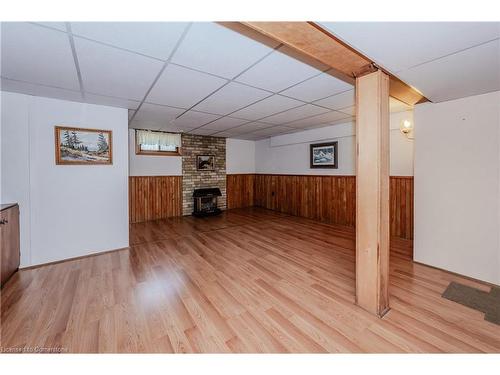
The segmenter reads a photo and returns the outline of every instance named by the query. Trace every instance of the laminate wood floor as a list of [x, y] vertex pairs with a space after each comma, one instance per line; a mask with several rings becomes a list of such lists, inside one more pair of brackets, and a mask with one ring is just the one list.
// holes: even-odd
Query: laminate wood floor
[[354, 305], [355, 292], [354, 231], [261, 209], [253, 208], [227, 211], [221, 216], [204, 219], [185, 217], [131, 225], [131, 248], [123, 250], [18, 272], [1, 291], [1, 348], [60, 348], [69, 352], [280, 352], [331, 352], [500, 352], [500, 327], [483, 320], [482, 313], [442, 298], [441, 294], [451, 280], [486, 290], [489, 286], [442, 271], [413, 263], [406, 255], [412, 244], [398, 239], [392, 241], [390, 284], [390, 312], [380, 320]]

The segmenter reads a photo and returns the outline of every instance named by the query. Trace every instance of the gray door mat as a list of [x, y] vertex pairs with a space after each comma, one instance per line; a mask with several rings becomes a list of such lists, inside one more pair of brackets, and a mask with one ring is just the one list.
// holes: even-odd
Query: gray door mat
[[442, 297], [482, 312], [485, 313], [484, 319], [495, 324], [500, 325], [500, 288], [495, 286], [491, 287], [491, 291], [489, 292], [482, 291], [475, 288], [460, 284], [452, 281], [442, 295]]

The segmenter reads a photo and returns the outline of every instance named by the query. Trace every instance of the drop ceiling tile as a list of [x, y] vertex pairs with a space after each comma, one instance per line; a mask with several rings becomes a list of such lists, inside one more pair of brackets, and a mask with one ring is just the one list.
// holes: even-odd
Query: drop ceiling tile
[[82, 75], [83, 82], [85, 90], [96, 94], [127, 98], [133, 100], [142, 100], [144, 96], [158, 74], [163, 65], [160, 61], [90, 41], [81, 38], [75, 37], [75, 45]]
[[28, 23], [16, 22], [1, 22], [1, 77], [37, 84], [62, 88], [76, 91], [80, 90], [78, 79], [70, 44], [67, 34]]
[[247, 68], [273, 50], [263, 44], [215, 23], [207, 22], [196, 22], [192, 26], [188, 33], [173, 57], [172, 62], [176, 63], [227, 78], [233, 78]]
[[295, 129], [277, 125], [279, 126], [274, 126], [270, 128], [263, 129], [255, 131], [251, 133], [252, 135], [261, 136], [273, 136], [286, 133], [295, 130]]
[[254, 135], [246, 134], [238, 134], [228, 131], [226, 132], [220, 132], [215, 134], [215, 136], [220, 137], [237, 139], [252, 140], [256, 140], [260, 138], [260, 137]]
[[328, 97], [314, 102], [315, 104], [329, 108], [335, 110], [355, 105], [355, 94], [354, 89], [337, 94]]
[[134, 119], [131, 122], [129, 118], [129, 128], [134, 129], [154, 130], [159, 130], [160, 128], [159, 124], [157, 122], [147, 121], [138, 121]]
[[82, 96], [80, 92], [53, 87], [33, 84], [25, 82], [18, 81], [1, 78], [1, 90], [4, 91], [12, 92], [29, 95], [40, 96], [70, 101], [83, 102]]
[[185, 129], [190, 129], [194, 128], [199, 127], [207, 123], [215, 120], [221, 116], [211, 114], [193, 111], [188, 111], [180, 117], [173, 120], [172, 124], [180, 128]]
[[199, 129], [194, 129], [189, 131], [190, 134], [202, 135], [209, 136], [214, 134], [218, 132], [215, 130], [204, 128], [197, 128]]
[[225, 131], [223, 132], [218, 132], [214, 133], [215, 135], [219, 137], [223, 137], [227, 138], [237, 136], [237, 134], [231, 132]]
[[228, 138], [232, 138], [244, 140], [250, 140], [254, 141], [266, 138], [266, 137], [254, 135], [249, 134], [245, 134], [243, 135], [238, 135], [230, 137], [226, 137]]
[[351, 107], [342, 108], [337, 111], [347, 114], [351, 116], [355, 116], [356, 112], [356, 110], [355, 106], [351, 106]]
[[[341, 119], [328, 123], [314, 125], [308, 126], [303, 128], [303, 130], [309, 130], [313, 129], [326, 127], [340, 124], [351, 123], [356, 120], [352, 117], [347, 117], [349, 118], [345, 118]], [[300, 130], [302, 129], [298, 129], [296, 130]]]
[[255, 120], [290, 109], [296, 107], [303, 105], [303, 102], [298, 101], [294, 99], [289, 98], [279, 95], [273, 95], [247, 107], [240, 110], [234, 113], [233, 112], [233, 116], [244, 119], [251, 120]]
[[89, 93], [85, 93], [85, 102], [95, 104], [122, 108], [133, 109], [137, 109], [140, 103], [139, 101], [134, 101], [126, 99], [107, 96], [98, 95]]
[[137, 112], [137, 113], [132, 122], [131, 127], [137, 127], [155, 130], [159, 129], [160, 127], [169, 125], [174, 119], [184, 111], [183, 109], [176, 108], [165, 106], [154, 105], [146, 103], [144, 103]]
[[327, 22], [321, 24], [342, 40], [389, 70], [394, 73], [411, 67], [479, 44], [500, 37], [500, 23], [496, 22]]
[[305, 128], [311, 126], [323, 124], [330, 124], [338, 120], [349, 118], [352, 116], [341, 112], [332, 111], [327, 113], [299, 120], [288, 123], [287, 124], [288, 127], [301, 128]]
[[318, 69], [312, 67], [278, 50], [268, 56], [237, 78], [237, 81], [241, 82], [275, 92], [281, 91], [291, 86], [321, 73]]
[[34, 22], [37, 24], [47, 27], [56, 29], [62, 31], [66, 32], [66, 23], [64, 22]]
[[188, 24], [183, 22], [71, 22], [72, 34], [78, 35], [112, 45], [164, 60], [168, 59], [174, 48]]
[[229, 117], [223, 117], [219, 119], [204, 126], [204, 128], [211, 129], [218, 131], [224, 131], [228, 129], [236, 127], [248, 122], [247, 120], [240, 119]]
[[146, 99], [147, 102], [185, 108], [189, 108], [219, 88], [227, 82], [226, 80], [207, 74], [170, 64], [165, 69]]
[[271, 95], [271, 94], [265, 91], [233, 82], [231, 82], [196, 106], [194, 109], [210, 113], [225, 115], [257, 101]]
[[332, 76], [326, 72], [320, 75], [310, 79], [286, 90], [281, 93], [287, 96], [308, 102], [315, 101], [353, 88], [353, 86]]
[[186, 133], [194, 129], [190, 128], [189, 128], [173, 124], [168, 124], [159, 128], [158, 130], [168, 132], [182, 133]]
[[440, 102], [500, 90], [500, 40], [497, 40], [421, 65], [399, 73], [400, 77], [406, 82], [412, 85], [422, 92], [433, 102]]
[[329, 110], [324, 108], [309, 104], [305, 104], [305, 105], [291, 109], [281, 113], [262, 119], [262, 121], [272, 124], [283, 124], [289, 122], [324, 113], [329, 112]]
[[129, 122], [130, 120], [133, 116], [135, 112], [135, 110], [130, 110], [129, 108], [128, 112], [128, 116]]
[[229, 131], [236, 134], [242, 134], [247, 133], [266, 128], [272, 127], [273, 125], [260, 122], [250, 122], [252, 123], [247, 123], [238, 127], [230, 129]]

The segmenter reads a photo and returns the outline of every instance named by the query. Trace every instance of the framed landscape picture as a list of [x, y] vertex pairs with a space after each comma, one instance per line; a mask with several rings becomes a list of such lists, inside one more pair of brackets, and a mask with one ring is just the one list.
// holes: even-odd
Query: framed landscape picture
[[316, 144], [310, 144], [310, 168], [331, 168], [338, 169], [338, 160], [337, 153], [338, 142], [337, 141], [333, 142], [324, 143]]
[[215, 168], [215, 156], [213, 155], [199, 155], [197, 156], [196, 165], [198, 170], [202, 170], [213, 171]]
[[57, 165], [93, 165], [112, 164], [112, 131], [108, 130], [87, 129], [71, 127], [55, 126], [55, 156]]

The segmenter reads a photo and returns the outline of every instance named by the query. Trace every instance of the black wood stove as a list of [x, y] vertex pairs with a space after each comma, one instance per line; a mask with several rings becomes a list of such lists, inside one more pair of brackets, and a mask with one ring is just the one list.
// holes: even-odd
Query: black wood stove
[[202, 189], [195, 189], [193, 193], [194, 203], [194, 208], [193, 215], [198, 217], [218, 215], [222, 212], [217, 206], [217, 197], [222, 196], [221, 192], [219, 188], [206, 188]]

